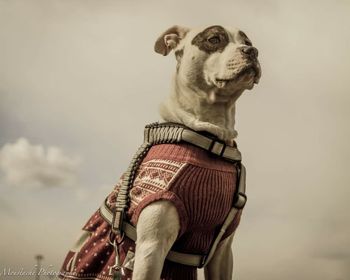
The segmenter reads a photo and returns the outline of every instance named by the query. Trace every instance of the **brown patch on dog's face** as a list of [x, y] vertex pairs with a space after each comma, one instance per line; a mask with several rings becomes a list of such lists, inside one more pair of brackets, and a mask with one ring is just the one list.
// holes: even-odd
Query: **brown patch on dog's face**
[[238, 92], [241, 92], [246, 89], [252, 89], [254, 85], [258, 83], [261, 72], [259, 63], [257, 57], [257, 50], [253, 47], [251, 42], [245, 33], [236, 28], [227, 28], [217, 25], [213, 26], [193, 29], [189, 31], [184, 40], [178, 46], [175, 52], [177, 63], [176, 79], [184, 86], [189, 88], [206, 97], [214, 92], [219, 101], [230, 100], [236, 96]]
[[229, 38], [227, 33], [223, 27], [219, 26], [213, 26], [206, 28], [206, 29], [195, 36], [192, 41], [192, 45], [196, 45], [199, 49], [209, 54], [216, 52], [222, 52], [225, 48], [226, 46], [229, 42]]

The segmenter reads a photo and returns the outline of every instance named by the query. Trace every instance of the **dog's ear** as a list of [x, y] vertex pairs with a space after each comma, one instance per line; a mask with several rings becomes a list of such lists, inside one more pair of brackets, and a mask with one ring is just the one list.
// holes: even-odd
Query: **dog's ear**
[[176, 25], [172, 27], [171, 27], [161, 34], [155, 43], [154, 48], [155, 52], [159, 53], [165, 56], [168, 55], [171, 50], [174, 49], [185, 36], [189, 30], [189, 28], [183, 27], [181, 27]]

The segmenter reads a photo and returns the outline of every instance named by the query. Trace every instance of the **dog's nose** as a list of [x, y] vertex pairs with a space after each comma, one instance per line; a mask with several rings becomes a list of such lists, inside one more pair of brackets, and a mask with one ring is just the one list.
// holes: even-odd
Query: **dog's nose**
[[251, 46], [243, 46], [245, 47], [241, 47], [240, 50], [244, 56], [245, 55], [248, 56], [252, 58], [256, 58], [258, 55], [258, 51], [255, 47]]

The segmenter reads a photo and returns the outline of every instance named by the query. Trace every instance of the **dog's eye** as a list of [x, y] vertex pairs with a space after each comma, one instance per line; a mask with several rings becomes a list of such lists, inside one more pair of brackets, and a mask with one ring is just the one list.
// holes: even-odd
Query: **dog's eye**
[[252, 46], [252, 44], [249, 40], [245, 40], [244, 43], [244, 44], [248, 46]]
[[221, 41], [219, 36], [213, 36], [209, 38], [208, 37], [208, 41], [213, 44], [219, 44]]

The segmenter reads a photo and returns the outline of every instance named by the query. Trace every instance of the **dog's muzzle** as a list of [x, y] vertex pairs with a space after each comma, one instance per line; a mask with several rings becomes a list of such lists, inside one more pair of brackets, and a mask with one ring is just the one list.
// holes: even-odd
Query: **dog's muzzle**
[[254, 47], [250, 46], [245, 46], [238, 48], [239, 54], [226, 62], [225, 66], [227, 73], [226, 75], [222, 76], [215, 77], [214, 84], [219, 88], [223, 88], [227, 86], [231, 83], [239, 82], [239, 79], [244, 76], [252, 79], [255, 84], [258, 84], [261, 74], [261, 70], [259, 62], [257, 58], [258, 54], [258, 50]]

